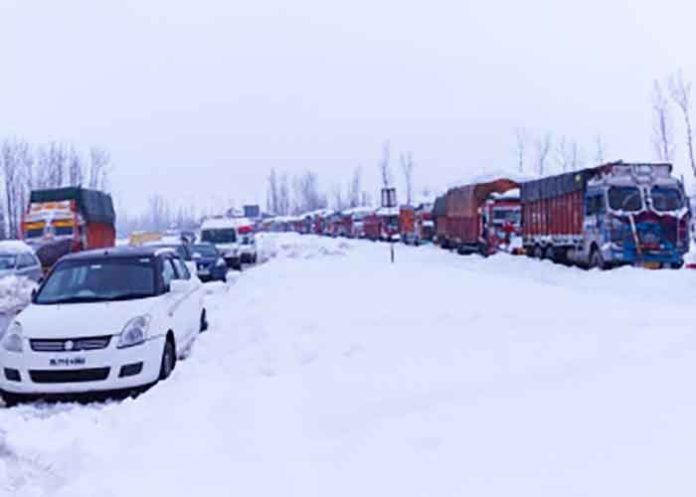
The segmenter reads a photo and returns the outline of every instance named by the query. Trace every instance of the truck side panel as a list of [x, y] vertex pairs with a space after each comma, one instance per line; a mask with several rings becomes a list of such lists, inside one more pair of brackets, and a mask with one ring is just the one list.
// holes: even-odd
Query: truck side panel
[[116, 239], [115, 232], [113, 225], [102, 223], [88, 223], [86, 226], [87, 247], [84, 249], [93, 249], [113, 247]]

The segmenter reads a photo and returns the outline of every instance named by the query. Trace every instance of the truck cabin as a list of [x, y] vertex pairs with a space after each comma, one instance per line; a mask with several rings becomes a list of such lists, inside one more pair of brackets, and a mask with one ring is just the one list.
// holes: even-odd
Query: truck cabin
[[638, 165], [618, 164], [610, 167], [598, 177], [589, 180], [585, 196], [586, 213], [602, 213], [609, 212], [615, 215], [634, 215], [642, 212], [651, 211], [656, 214], [663, 215], [681, 216], [688, 207], [682, 183], [671, 175], [671, 164], [642, 164]]

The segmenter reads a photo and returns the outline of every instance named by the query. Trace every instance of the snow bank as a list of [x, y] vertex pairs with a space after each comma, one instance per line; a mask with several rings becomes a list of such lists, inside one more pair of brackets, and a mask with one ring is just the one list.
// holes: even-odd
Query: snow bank
[[430, 247], [397, 247], [396, 264], [390, 264], [387, 244], [276, 235], [263, 240], [276, 251], [268, 263], [241, 273], [235, 283], [207, 297], [211, 324], [188, 360], [179, 365], [170, 379], [136, 400], [101, 405], [26, 406], [0, 411], [0, 495], [57, 497], [158, 495], [179, 496], [273, 495], [278, 496], [571, 496], [693, 496], [696, 489], [692, 474], [696, 459], [696, 399], [691, 393], [696, 372], [696, 342], [692, 271], [651, 271], [628, 268], [610, 272], [583, 271], [514, 256], [462, 257]]

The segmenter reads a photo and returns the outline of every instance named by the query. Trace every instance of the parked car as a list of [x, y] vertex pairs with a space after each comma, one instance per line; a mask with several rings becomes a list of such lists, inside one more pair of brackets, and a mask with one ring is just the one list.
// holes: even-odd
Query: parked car
[[148, 247], [122, 247], [113, 249], [84, 252], [63, 257], [54, 267], [32, 300], [31, 304], [14, 318], [7, 329], [0, 334], [0, 396], [10, 405], [25, 399], [42, 398], [55, 394], [100, 393], [116, 391], [139, 391], [167, 378], [174, 368], [178, 359], [186, 356], [199, 332], [207, 329], [208, 324], [201, 283], [192, 277], [183, 260], [174, 251]]
[[242, 267], [239, 239], [237, 228], [238, 222], [232, 218], [214, 218], [204, 221], [201, 227], [201, 232], [200, 241], [214, 244], [221, 254], [230, 268], [241, 271]]
[[202, 243], [191, 246], [193, 254], [193, 260], [197, 267], [197, 272], [198, 276], [201, 281], [219, 281], [226, 282], [228, 269], [225, 261], [222, 257], [220, 253], [214, 245], [209, 243]]
[[37, 282], [43, 277], [43, 271], [39, 260], [32, 249], [28, 245], [23, 242], [15, 240], [0, 241], [0, 278], [11, 276], [24, 277]]
[[243, 226], [238, 229], [240, 237], [240, 257], [242, 263], [255, 264], [258, 259], [258, 253], [255, 233], [251, 227]]

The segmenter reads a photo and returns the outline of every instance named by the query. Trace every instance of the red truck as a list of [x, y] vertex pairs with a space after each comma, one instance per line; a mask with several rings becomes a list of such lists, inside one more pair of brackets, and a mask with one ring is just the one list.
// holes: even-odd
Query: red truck
[[401, 206], [399, 214], [399, 227], [401, 240], [406, 244], [420, 245], [423, 242], [432, 241], [434, 236], [433, 207], [432, 203], [424, 203], [417, 206]]
[[62, 256], [68, 253], [91, 249], [111, 247], [115, 246], [115, 213], [111, 196], [103, 192], [76, 187], [37, 190], [31, 192], [29, 205], [22, 222], [21, 238], [34, 249], [45, 271], [49, 270]]
[[393, 241], [399, 238], [399, 212], [398, 208], [380, 208], [372, 213], [364, 217], [363, 224], [364, 235], [366, 239], [375, 240]]
[[539, 258], [547, 258], [562, 263], [572, 263], [585, 267], [609, 268], [620, 265], [638, 265], [654, 268], [666, 267], [681, 268], [690, 242], [689, 230], [690, 210], [682, 182], [672, 176], [672, 164], [626, 163], [619, 161], [577, 171], [523, 183], [521, 190], [523, 214], [523, 241], [527, 254]]
[[463, 254], [477, 252], [486, 256], [503, 249], [512, 251], [513, 239], [520, 231], [520, 216], [519, 183], [506, 177], [487, 182], [471, 184], [451, 189], [443, 196], [436, 200], [433, 210], [435, 219], [437, 240], [443, 248], [454, 249]]

